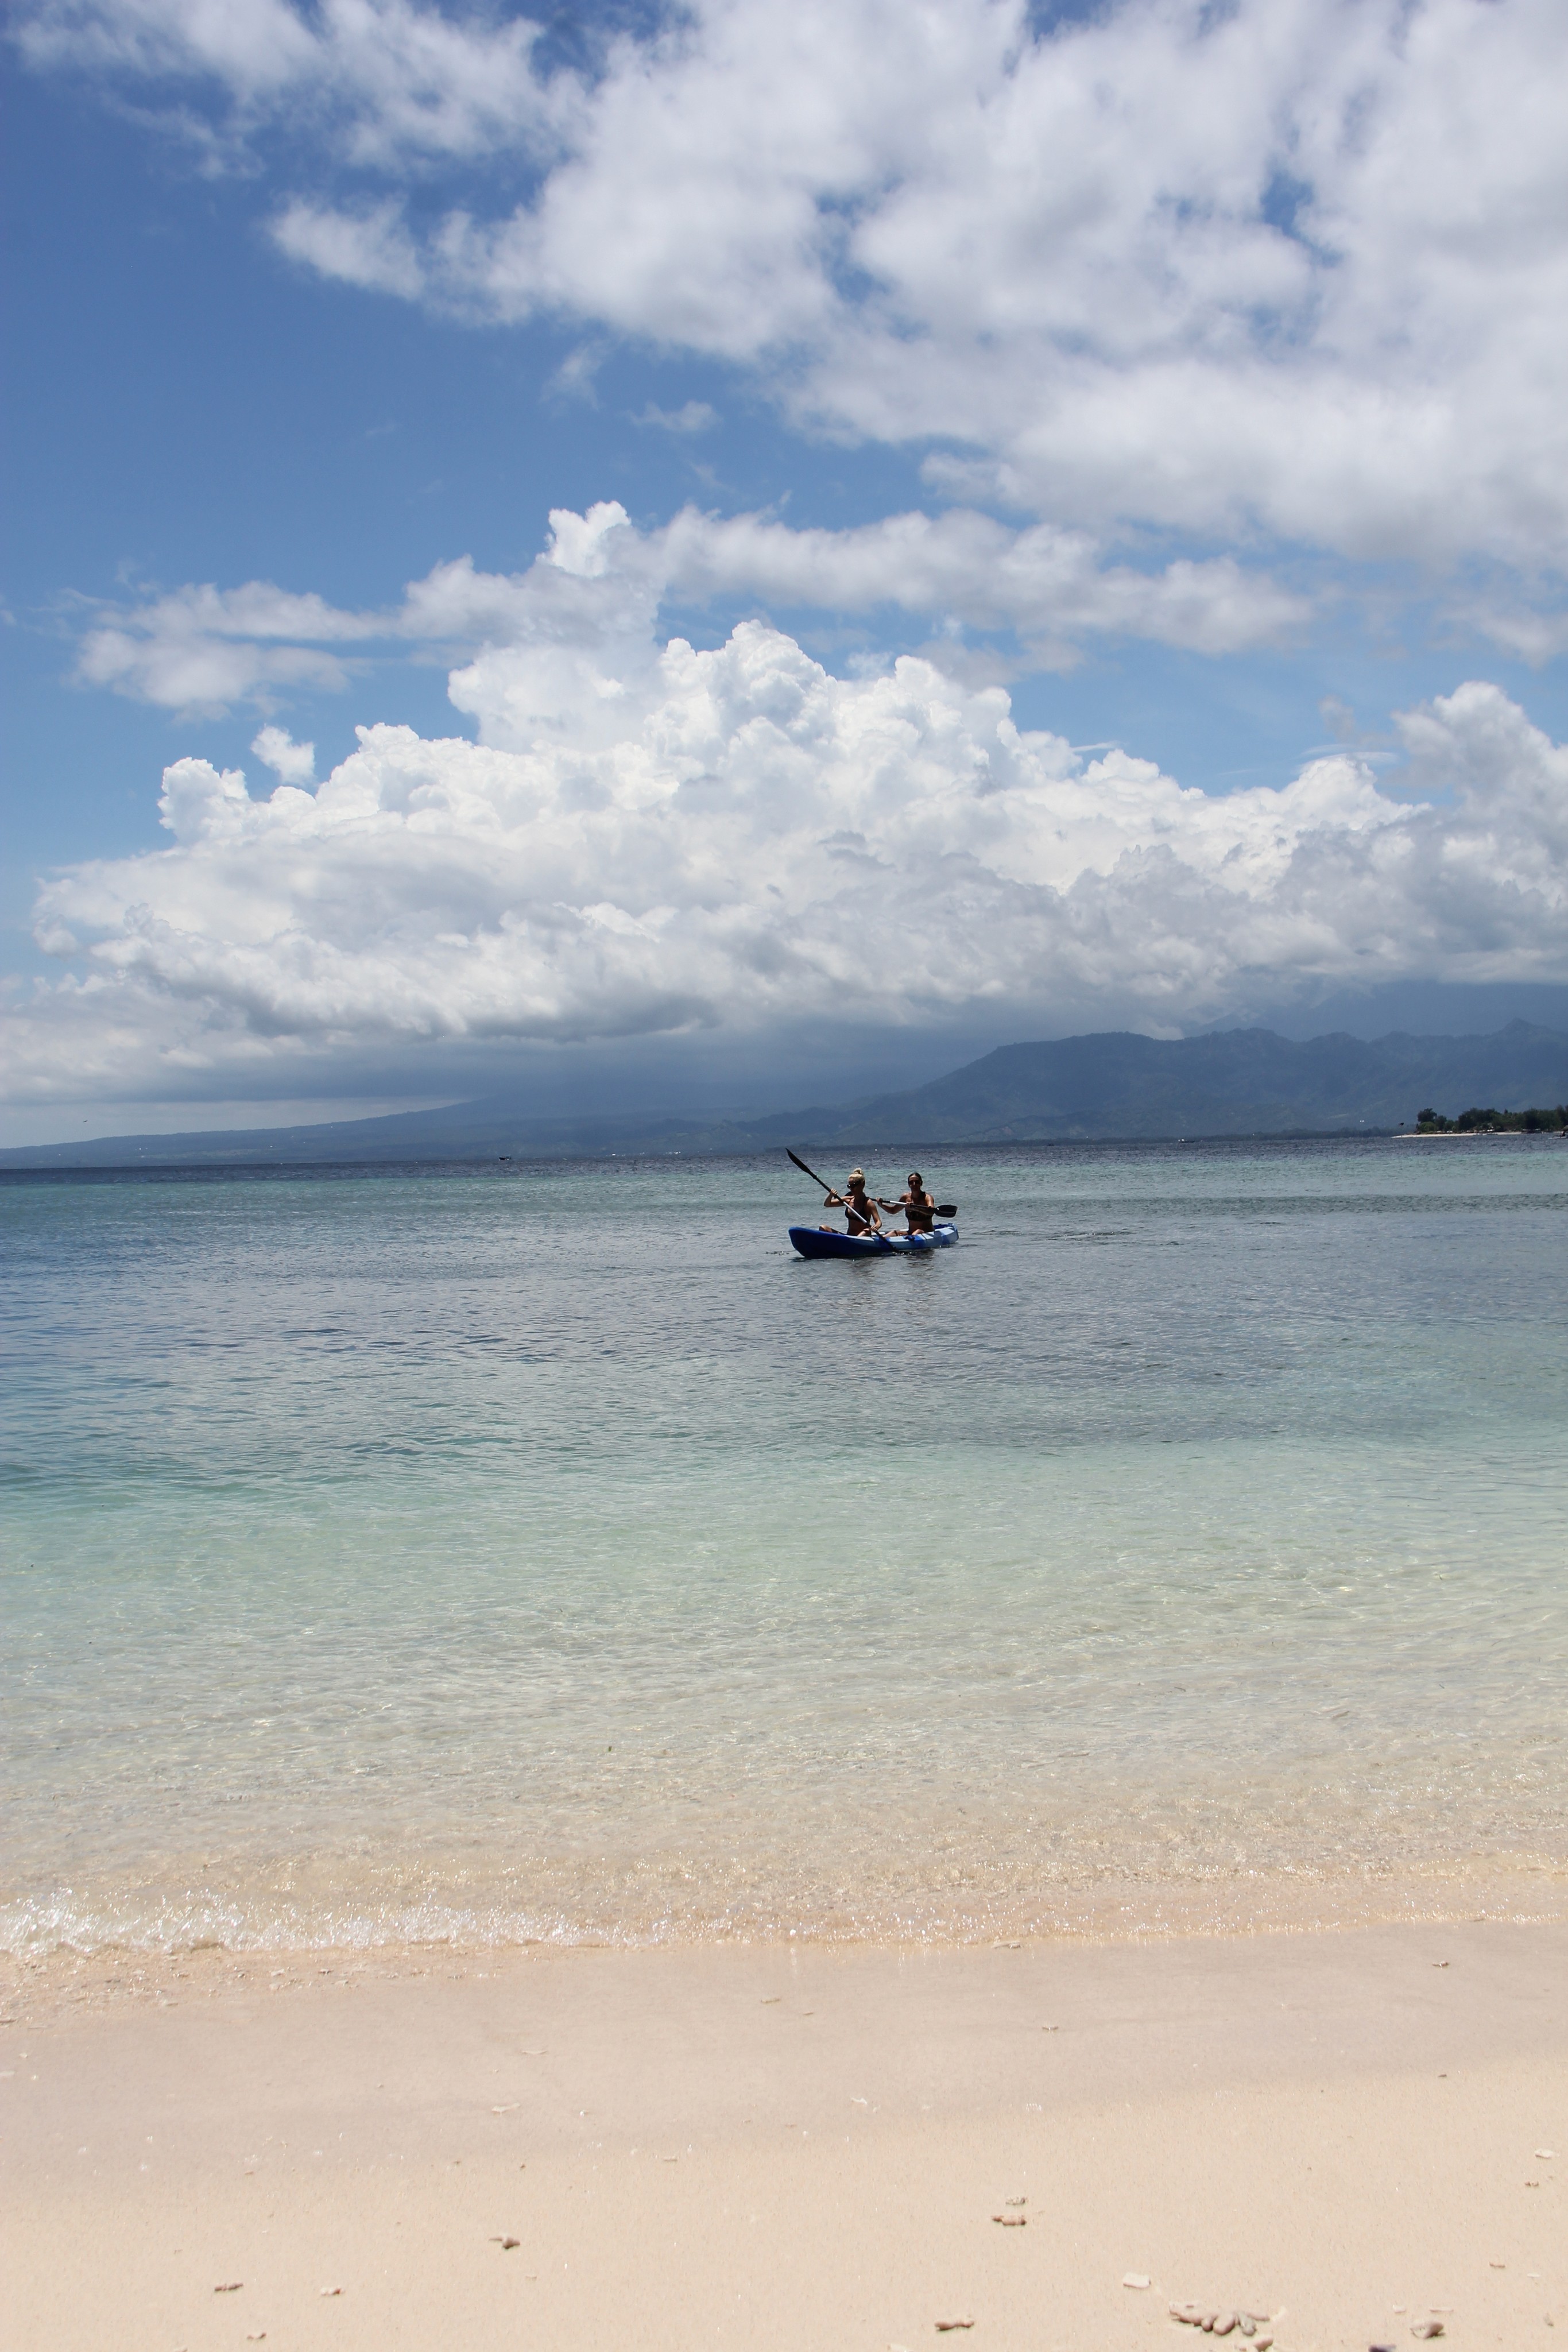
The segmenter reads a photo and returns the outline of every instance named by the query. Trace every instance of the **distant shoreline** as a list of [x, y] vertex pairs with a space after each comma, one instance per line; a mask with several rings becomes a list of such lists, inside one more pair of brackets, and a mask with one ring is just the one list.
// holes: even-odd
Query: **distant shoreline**
[[0, 1150], [0, 1168], [252, 1160], [451, 1162], [523, 1158], [747, 1156], [786, 1147], [932, 1152], [965, 1142], [1173, 1142], [1217, 1139], [1314, 1139], [1392, 1134], [1426, 1106], [1561, 1102], [1568, 1097], [1568, 1035], [1517, 1020], [1490, 1035], [1444, 1036], [1396, 1033], [1371, 1041], [1339, 1033], [1295, 1041], [1261, 1028], [1220, 1031], [1178, 1040], [1114, 1031], [1005, 1045], [916, 1087], [847, 1100], [810, 1100], [776, 1112], [744, 1103], [719, 1109], [589, 1108], [543, 1113], [519, 1095], [499, 1093], [429, 1110], [274, 1127], [103, 1135]]
[[[672, 1150], [648, 1149], [560, 1150], [452, 1157], [161, 1159], [28, 1162], [24, 1165], [0, 1153], [0, 1181], [34, 1177], [288, 1175], [381, 1175], [438, 1171], [496, 1173], [504, 1169], [622, 1164], [674, 1165], [700, 1161], [772, 1162], [782, 1157], [782, 1146], [768, 1145]], [[857, 1150], [886, 1157], [919, 1152], [934, 1160], [950, 1155], [1035, 1150], [1159, 1151], [1174, 1148], [1253, 1147], [1301, 1144], [1367, 1144], [1424, 1138], [1394, 1129], [1338, 1129], [1129, 1136], [969, 1138], [944, 1141], [920, 1137], [853, 1146]], [[801, 1149], [823, 1151], [850, 1149], [801, 1131]]]
[[[517, 1151], [506, 1155], [359, 1158], [203, 1158], [69, 1161], [0, 1156], [0, 1184], [42, 1177], [110, 1179], [131, 1176], [179, 1178], [391, 1176], [441, 1172], [497, 1174], [505, 1170], [639, 1163], [664, 1167], [696, 1162], [769, 1163], [781, 1157], [782, 1146], [715, 1146], [676, 1150], [646, 1149]], [[1177, 1148], [1254, 1148], [1306, 1144], [1364, 1145], [1402, 1141], [1476, 1141], [1503, 1139], [1558, 1143], [1568, 1139], [1562, 1130], [1373, 1129], [1369, 1128], [1121, 1136], [968, 1138], [942, 1141], [922, 1137], [853, 1145], [855, 1151], [884, 1157], [918, 1153], [934, 1161], [962, 1155], [1024, 1151], [1159, 1151]], [[851, 1149], [801, 1131], [800, 1141], [806, 1150], [831, 1151]]]

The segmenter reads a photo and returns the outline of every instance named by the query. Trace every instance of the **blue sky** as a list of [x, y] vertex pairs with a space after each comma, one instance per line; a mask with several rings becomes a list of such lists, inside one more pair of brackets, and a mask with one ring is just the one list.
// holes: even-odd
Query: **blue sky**
[[[1563, 616], [1568, 173], [1542, 92], [1563, 86], [1562, 12], [1527, 1], [1239, 5], [1219, 26], [1177, 0], [1047, 23], [988, 4], [583, 15], [538, 41], [517, 13], [238, 0], [214, 22], [184, 0], [50, 0], [19, 13], [6, 66], [10, 244], [5, 953], [8, 1136], [373, 1106], [484, 1089], [643, 1083], [760, 1099], [771, 1085], [931, 1073], [974, 1045], [1105, 1024], [1172, 1032], [1259, 1016], [1311, 1028], [1318, 1007], [1568, 1010], [1568, 632]], [[163, 812], [162, 771], [194, 760]]]

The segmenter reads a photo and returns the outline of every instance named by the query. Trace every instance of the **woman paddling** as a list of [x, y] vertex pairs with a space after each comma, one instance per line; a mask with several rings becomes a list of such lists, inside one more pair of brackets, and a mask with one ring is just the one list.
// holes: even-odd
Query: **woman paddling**
[[828, 1208], [841, 1207], [845, 1211], [847, 1230], [851, 1235], [861, 1235], [881, 1232], [881, 1221], [876, 1202], [868, 1198], [865, 1189], [865, 1177], [862, 1170], [856, 1168], [851, 1171], [844, 1194], [829, 1192], [824, 1204]]
[[880, 1206], [895, 1214], [902, 1210], [906, 1216], [906, 1230], [909, 1234], [931, 1234], [936, 1212], [932, 1196], [925, 1190], [920, 1171], [912, 1171], [908, 1178], [908, 1188], [897, 1202], [881, 1201]]

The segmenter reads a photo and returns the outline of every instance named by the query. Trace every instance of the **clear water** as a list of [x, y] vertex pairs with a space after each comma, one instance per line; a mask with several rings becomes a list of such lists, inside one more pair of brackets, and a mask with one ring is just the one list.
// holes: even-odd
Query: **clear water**
[[783, 1160], [0, 1181], [6, 1390], [0, 1927], [11, 1948], [557, 1936], [992, 1934], [1061, 1925], [1108, 1901], [1136, 1924], [1191, 1900], [1260, 1917], [1284, 1891], [1408, 1886], [1507, 1866], [1560, 1884], [1568, 1852], [1568, 1146], [1504, 1140], [963, 1150], [926, 1169], [963, 1210], [960, 1248], [925, 1260], [800, 1263], [784, 1235], [815, 1198]]

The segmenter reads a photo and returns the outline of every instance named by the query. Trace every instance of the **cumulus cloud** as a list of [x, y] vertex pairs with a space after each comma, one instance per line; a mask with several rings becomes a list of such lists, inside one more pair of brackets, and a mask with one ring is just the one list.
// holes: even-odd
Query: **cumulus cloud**
[[1043, 525], [1014, 530], [973, 509], [955, 509], [934, 519], [915, 511], [846, 530], [797, 530], [756, 514], [720, 520], [686, 509], [654, 539], [650, 549], [674, 592], [691, 597], [756, 592], [779, 604], [862, 613], [887, 604], [908, 614], [950, 617], [976, 629], [1014, 629], [1050, 667], [1068, 665], [1075, 644], [1094, 635], [1139, 637], [1209, 653], [1232, 652], [1276, 641], [1307, 623], [1311, 605], [1259, 570], [1246, 570], [1228, 557], [1199, 562], [1179, 560], [1155, 572], [1107, 562], [1103, 548], [1090, 534]]
[[[7, 992], [13, 1100], [307, 1091], [374, 1061], [426, 1089], [444, 1053], [694, 1032], [765, 1040], [786, 1023], [858, 1016], [926, 1033], [1193, 1026], [1315, 984], [1568, 979], [1568, 756], [1495, 687], [1477, 682], [1403, 718], [1399, 798], [1352, 743], [1270, 789], [1211, 797], [1119, 749], [1088, 761], [1052, 733], [1022, 733], [966, 634], [1063, 667], [1090, 642], [1135, 638], [1215, 655], [1286, 641], [1312, 617], [1268, 542], [1462, 567], [1489, 592], [1448, 604], [1455, 625], [1532, 660], [1560, 653], [1568, 476], [1568, 149], [1560, 126], [1568, 23], [1557, 0], [1118, 0], [1040, 32], [1021, 0], [693, 0], [561, 67], [532, 20], [387, 0], [24, 0], [15, 34], [34, 63], [158, 83], [205, 118], [214, 154], [247, 148], [281, 249], [318, 275], [496, 323], [549, 316], [580, 339], [555, 387], [587, 396], [616, 335], [747, 371], [800, 425], [915, 447], [948, 509], [831, 531], [691, 509], [641, 529], [614, 503], [554, 514], [546, 552], [515, 575], [443, 562], [382, 610], [350, 611], [267, 583], [190, 585], [93, 609], [78, 650], [82, 682], [198, 713], [347, 685], [381, 657], [442, 655], [476, 742], [379, 727], [313, 792], [314, 751], [269, 723], [253, 743], [277, 789], [187, 758], [165, 772], [162, 850], [68, 868], [40, 892], [37, 937], [69, 970]], [[956, 650], [849, 679], [831, 676], [769, 615], [901, 614]], [[710, 652], [668, 633], [685, 608], [752, 613]], [[715, 420], [693, 401], [636, 421], [694, 436]]]
[[[350, 671], [337, 646], [528, 648], [535, 666], [580, 661], [589, 647], [597, 677], [651, 661], [653, 619], [663, 606], [701, 606], [719, 598], [858, 614], [887, 610], [983, 632], [1010, 631], [1035, 663], [1070, 667], [1086, 639], [1128, 636], [1215, 654], [1276, 643], [1307, 624], [1308, 601], [1234, 559], [1177, 560], [1153, 572], [1110, 562], [1091, 535], [1040, 526], [1014, 530], [977, 512], [910, 513], [850, 530], [795, 530], [766, 516], [715, 517], [688, 507], [664, 527], [639, 531], [613, 500], [588, 511], [553, 510], [547, 551], [521, 574], [481, 573], [466, 557], [438, 564], [387, 611], [350, 612], [258, 582], [230, 590], [195, 584], [120, 606], [99, 606], [78, 648], [78, 678], [172, 709], [213, 713], [245, 699], [267, 704], [288, 687], [341, 688]], [[515, 660], [507, 671], [514, 697], [528, 665]]]
[[699, 1031], [757, 1041], [787, 1024], [854, 1015], [939, 1036], [988, 1020], [1013, 1035], [1123, 1024], [1169, 1030], [1231, 1014], [1307, 982], [1364, 985], [1416, 973], [1472, 980], [1568, 978], [1568, 759], [1495, 686], [1470, 684], [1400, 721], [1409, 761], [1396, 801], [1351, 753], [1317, 759], [1281, 786], [1212, 797], [1118, 750], [1087, 761], [1057, 735], [1019, 731], [1001, 689], [969, 690], [914, 656], [877, 677], [834, 678], [782, 631], [749, 621], [713, 651], [655, 642], [626, 600], [613, 643], [584, 624], [585, 594], [612, 575], [603, 527], [577, 517], [553, 639], [490, 651], [455, 677], [454, 694], [480, 721], [479, 743], [377, 725], [314, 794], [288, 782], [258, 798], [243, 774], [182, 759], [163, 777], [164, 850], [69, 868], [41, 889], [37, 936], [74, 969], [13, 998], [7, 1095], [34, 1103], [114, 1092], [166, 1099], [184, 1083], [231, 1094], [320, 1083], [376, 1060], [426, 1084], [443, 1052]]
[[[35, 58], [151, 77], [198, 76], [252, 127], [277, 126], [282, 244], [316, 270], [498, 322], [547, 316], [754, 369], [795, 416], [839, 435], [938, 446], [971, 497], [1012, 498], [1035, 513], [1102, 534], [1125, 523], [1233, 542], [1258, 532], [1362, 559], [1486, 557], [1560, 583], [1568, 506], [1568, 143], [1561, 134], [1568, 13], [1543, 0], [1124, 0], [1040, 31], [1021, 0], [693, 0], [638, 34], [615, 34], [581, 69], [546, 71], [534, 24], [391, 0], [327, 0], [308, 12], [269, 0], [35, 0], [19, 35]], [[405, 215], [402, 186], [444, 156], [466, 166], [463, 204]]]
[[269, 725], [261, 729], [253, 740], [250, 750], [286, 784], [303, 785], [314, 781], [315, 747], [313, 742], [297, 742], [287, 730], [276, 725]]

